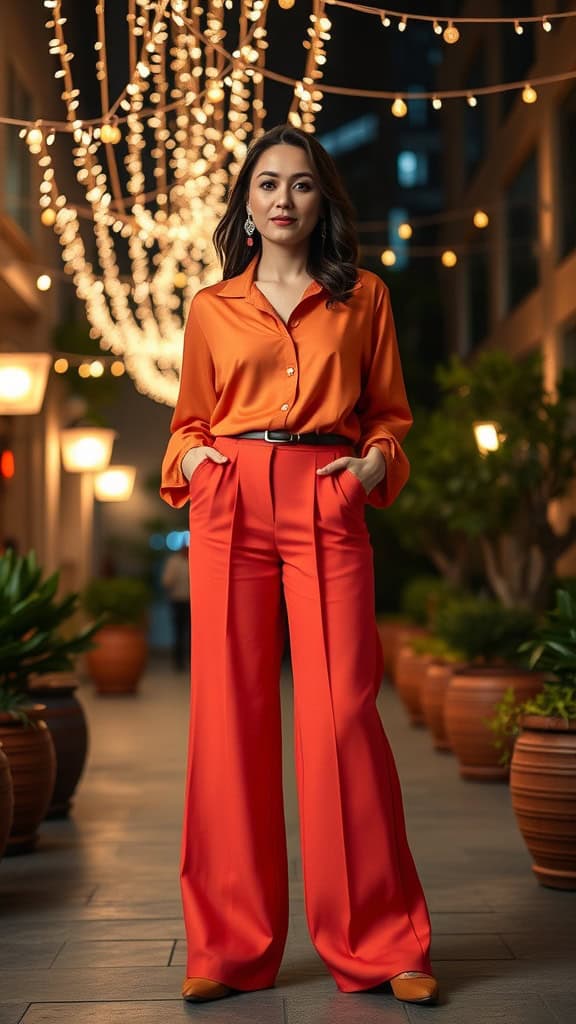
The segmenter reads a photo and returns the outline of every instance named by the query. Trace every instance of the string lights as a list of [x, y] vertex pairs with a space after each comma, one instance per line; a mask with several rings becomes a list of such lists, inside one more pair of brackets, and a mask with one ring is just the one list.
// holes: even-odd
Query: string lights
[[458, 26], [479, 25], [512, 26], [517, 35], [524, 35], [524, 26], [530, 24], [539, 25], [547, 33], [552, 30], [553, 22], [576, 17], [576, 10], [561, 11], [543, 15], [517, 16], [510, 15], [505, 17], [493, 16], [468, 16], [450, 18], [429, 14], [413, 14], [394, 10], [378, 8], [346, 0], [324, 0], [327, 4], [351, 10], [358, 14], [372, 15], [379, 18], [385, 28], [396, 26], [401, 33], [406, 30], [410, 22], [428, 23], [436, 34], [441, 35], [446, 43], [450, 45], [459, 41], [461, 34]]
[[[243, 162], [249, 142], [263, 133], [266, 114], [264, 88], [267, 80], [283, 84], [292, 91], [287, 120], [312, 133], [327, 94], [388, 100], [393, 117], [406, 117], [412, 101], [427, 100], [439, 111], [444, 101], [461, 99], [472, 107], [488, 94], [517, 91], [527, 105], [537, 101], [539, 87], [576, 77], [576, 70], [523, 81], [435, 93], [370, 90], [328, 84], [325, 73], [333, 27], [327, 12], [331, 4], [378, 18], [384, 29], [408, 33], [412, 22], [425, 21], [450, 46], [458, 41], [467, 23], [509, 24], [516, 33], [529, 23], [539, 23], [547, 33], [559, 19], [576, 16], [576, 11], [526, 18], [450, 18], [391, 11], [340, 0], [312, 0], [304, 41], [305, 65], [300, 79], [280, 74], [267, 66], [267, 18], [272, 0], [127, 0], [127, 77], [119, 96], [110, 100], [104, 0], [96, 0], [95, 76], [100, 93], [101, 116], [90, 119], [81, 117], [81, 96], [73, 75], [75, 56], [66, 42], [62, 0], [45, 0], [49, 46], [66, 113], [65, 121], [25, 120], [0, 117], [0, 122], [15, 125], [41, 172], [39, 203], [41, 224], [54, 230], [60, 241], [64, 270], [85, 305], [93, 337], [108, 354], [100, 360], [81, 360], [74, 370], [93, 377], [117, 363], [133, 377], [138, 389], [158, 401], [173, 405], [177, 396], [184, 319], [190, 301], [198, 288], [221, 279], [211, 250], [211, 235], [225, 209], [227, 188]], [[52, 153], [58, 132], [71, 136], [74, 171], [84, 198], [77, 204], [59, 187]], [[97, 258], [89, 256], [81, 228], [82, 220], [90, 221]], [[295, 0], [277, 0], [289, 19]], [[411, 238], [412, 225], [405, 224], [403, 240]], [[396, 259], [392, 247], [386, 259]]]

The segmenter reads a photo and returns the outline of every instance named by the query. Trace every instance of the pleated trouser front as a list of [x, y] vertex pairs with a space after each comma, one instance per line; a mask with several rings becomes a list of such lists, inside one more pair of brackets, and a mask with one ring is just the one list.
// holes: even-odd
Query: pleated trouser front
[[306, 916], [311, 940], [342, 992], [371, 988], [404, 969], [430, 972], [430, 917], [406, 836], [401, 792], [394, 759], [375, 703], [382, 675], [382, 654], [375, 621], [372, 549], [365, 521], [365, 491], [350, 470], [318, 477], [316, 469], [353, 450], [345, 446], [296, 446], [220, 437], [214, 446], [229, 457], [226, 463], [203, 461], [190, 480], [191, 702], [180, 876], [187, 941], [187, 976], [209, 977], [244, 991], [274, 986], [288, 931], [288, 872], [283, 798], [280, 680], [283, 635], [280, 599], [283, 586], [288, 615], [294, 684], [294, 744]]

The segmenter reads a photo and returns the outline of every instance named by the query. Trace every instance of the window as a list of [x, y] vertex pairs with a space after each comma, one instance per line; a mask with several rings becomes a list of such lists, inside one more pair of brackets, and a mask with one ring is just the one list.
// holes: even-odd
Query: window
[[536, 152], [534, 150], [524, 163], [508, 188], [505, 199], [507, 299], [507, 309], [510, 310], [537, 286], [538, 281], [537, 218], [538, 196], [537, 163]]
[[467, 319], [468, 351], [473, 350], [489, 332], [489, 311], [490, 301], [489, 290], [490, 286], [489, 273], [489, 260], [488, 251], [484, 250], [472, 251], [466, 256]]
[[[464, 160], [466, 181], [470, 180], [484, 156], [486, 145], [486, 124], [485, 117], [486, 103], [481, 99], [476, 106], [471, 107], [467, 102], [464, 107]], [[465, 81], [465, 87], [472, 91], [486, 85], [486, 60], [484, 47], [478, 53], [466, 72]]]
[[428, 162], [426, 153], [417, 152], [410, 150], [404, 150], [399, 153], [397, 157], [397, 175], [398, 183], [403, 187], [410, 188], [427, 184], [428, 180]]
[[559, 253], [561, 259], [576, 247], [576, 149], [574, 143], [576, 136], [576, 88], [572, 88], [558, 110], [559, 126], [559, 226]]
[[[521, 23], [523, 30], [522, 34], [518, 36], [513, 23], [501, 26], [501, 80], [511, 82], [524, 80], [535, 59], [534, 36], [534, 23]], [[502, 117], [506, 117], [518, 96], [518, 90], [511, 90], [500, 94], [501, 111]], [[532, 16], [534, 12], [533, 0], [525, 0], [522, 7], [524, 16]]]
[[[10, 217], [28, 234], [31, 227], [31, 192], [30, 159], [26, 145], [18, 136], [18, 129], [12, 126], [6, 126], [5, 207]], [[32, 116], [32, 98], [19, 78], [13, 66], [8, 65], [7, 94], [8, 116], [13, 118], [30, 120]]]

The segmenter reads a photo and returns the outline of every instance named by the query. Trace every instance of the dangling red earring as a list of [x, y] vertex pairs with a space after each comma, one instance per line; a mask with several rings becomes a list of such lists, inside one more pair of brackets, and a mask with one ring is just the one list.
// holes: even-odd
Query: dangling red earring
[[248, 211], [247, 219], [244, 224], [244, 229], [247, 235], [246, 244], [249, 248], [254, 245], [254, 240], [252, 236], [256, 228], [255, 223], [253, 219], [250, 211]]

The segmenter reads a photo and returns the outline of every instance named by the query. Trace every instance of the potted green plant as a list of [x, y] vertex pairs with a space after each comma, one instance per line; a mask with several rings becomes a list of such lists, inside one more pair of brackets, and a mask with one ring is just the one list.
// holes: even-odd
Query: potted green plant
[[506, 780], [509, 769], [502, 762], [494, 745], [487, 719], [506, 690], [512, 688], [519, 700], [534, 695], [542, 681], [528, 668], [527, 659], [517, 652], [519, 645], [535, 628], [535, 613], [525, 608], [505, 608], [495, 601], [483, 598], [470, 597], [456, 602], [450, 602], [440, 608], [435, 620], [437, 635], [453, 648], [463, 653], [465, 663], [455, 668], [446, 691], [444, 713], [447, 737], [458, 760], [460, 776], [473, 780]]
[[403, 630], [399, 636], [397, 653], [395, 663], [395, 684], [399, 694], [408, 711], [412, 724], [417, 726], [426, 724], [421, 701], [421, 686], [426, 677], [428, 667], [434, 659], [434, 652], [429, 649], [426, 642], [432, 640], [431, 625], [438, 607], [448, 600], [455, 598], [458, 592], [454, 585], [438, 576], [422, 576], [413, 577], [404, 587], [401, 596], [401, 606], [412, 625], [410, 629]]
[[430, 622], [434, 609], [440, 600], [444, 600], [453, 589], [449, 583], [437, 575], [423, 574], [410, 578], [402, 589], [400, 596], [400, 607], [404, 622], [397, 627], [392, 639], [391, 678], [402, 698], [405, 690], [413, 694], [412, 705], [408, 704], [413, 725], [423, 724], [423, 717], [417, 701], [417, 694], [419, 682], [428, 659], [419, 659], [411, 646], [411, 640], [416, 637], [430, 636]]
[[94, 647], [86, 655], [86, 667], [100, 695], [134, 694], [146, 665], [148, 650], [146, 630], [147, 622], [147, 611], [151, 597], [149, 586], [139, 579], [124, 577], [92, 579], [85, 589], [83, 595], [84, 607], [90, 615], [101, 618], [102, 623], [97, 630]]
[[[33, 848], [37, 839], [37, 827], [48, 811], [57, 780], [67, 775], [66, 748], [71, 745], [66, 741], [56, 748], [48, 726], [49, 708], [44, 701], [38, 702], [37, 681], [58, 672], [71, 671], [78, 653], [89, 648], [93, 628], [84, 629], [69, 636], [63, 635], [62, 628], [76, 611], [78, 594], [69, 594], [58, 600], [56, 595], [59, 579], [58, 572], [43, 580], [34, 551], [22, 557], [10, 550], [0, 557], [0, 739], [9, 762], [13, 783], [14, 808], [7, 852], [22, 852]], [[79, 773], [72, 780], [73, 787], [79, 779]]]
[[[511, 760], [510, 782], [512, 806], [523, 838], [533, 858], [532, 869], [541, 885], [564, 889], [576, 889], [576, 592], [558, 588], [556, 595], [556, 606], [543, 621], [535, 636], [521, 645], [520, 650], [529, 655], [529, 667], [546, 672], [544, 681], [535, 694], [521, 701], [510, 688], [496, 706], [491, 723], [504, 764]], [[512, 755], [508, 742], [514, 741]]]
[[446, 641], [435, 635], [412, 638], [411, 646], [416, 656], [428, 658], [420, 675], [419, 682], [414, 700], [423, 717], [423, 721], [430, 731], [434, 748], [441, 751], [450, 751], [451, 747], [446, 731], [444, 715], [445, 696], [454, 670], [462, 665], [466, 660], [462, 652], [450, 647]]

